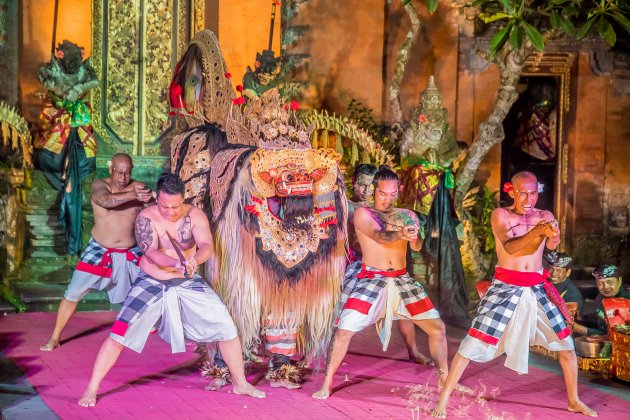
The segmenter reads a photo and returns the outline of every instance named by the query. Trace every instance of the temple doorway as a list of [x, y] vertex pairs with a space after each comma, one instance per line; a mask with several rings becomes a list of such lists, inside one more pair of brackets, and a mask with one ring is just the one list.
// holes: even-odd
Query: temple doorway
[[[508, 114], [504, 122], [505, 139], [502, 144], [501, 159], [501, 178], [504, 183], [518, 172], [527, 170], [533, 172], [537, 176], [539, 183], [539, 195], [537, 207], [543, 209], [556, 212], [557, 193], [556, 188], [557, 183], [559, 147], [559, 87], [557, 78], [552, 76], [534, 77], [527, 76], [520, 79], [518, 87], [520, 95]], [[501, 201], [504, 206], [511, 201], [506, 193], [501, 192]]]

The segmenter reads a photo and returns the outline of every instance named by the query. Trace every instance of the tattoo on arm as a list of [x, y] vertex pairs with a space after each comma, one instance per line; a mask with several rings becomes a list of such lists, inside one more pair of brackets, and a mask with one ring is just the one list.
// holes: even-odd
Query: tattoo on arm
[[107, 199], [103, 205], [103, 207], [108, 208], [114, 208], [131, 200], [125, 199], [119, 199], [111, 197]]
[[139, 247], [144, 254], [153, 242], [153, 230], [151, 225], [151, 221], [148, 217], [138, 216], [136, 220], [135, 227], [135, 233], [136, 241]]

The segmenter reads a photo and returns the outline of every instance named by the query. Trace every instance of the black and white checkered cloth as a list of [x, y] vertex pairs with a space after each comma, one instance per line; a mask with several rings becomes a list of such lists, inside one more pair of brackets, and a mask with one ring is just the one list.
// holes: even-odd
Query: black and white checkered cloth
[[[511, 285], [495, 279], [480, 303], [474, 320], [468, 334], [489, 344], [496, 345], [515, 311], [525, 287]], [[550, 321], [550, 325], [560, 338], [564, 338], [568, 327], [560, 311], [550, 300], [542, 285], [542, 284], [530, 287]]]
[[[111, 268], [111, 259], [103, 259], [103, 256], [107, 253], [112, 251], [102, 246], [91, 237], [88, 243], [80, 258], [80, 262], [93, 266], [100, 266], [106, 268]], [[142, 255], [141, 251], [136, 245], [125, 252], [130, 253], [136, 257], [133, 260], [128, 257], [128, 261], [132, 261], [137, 265]]]
[[344, 286], [337, 309], [339, 314], [344, 310], [357, 310], [363, 313], [367, 313], [389, 281], [394, 281], [404, 305], [412, 316], [434, 308], [422, 286], [407, 273], [394, 277], [383, 275], [382, 271], [362, 265], [362, 261], [357, 261], [348, 266], [344, 278]]
[[191, 278], [168, 280], [155, 280], [142, 270], [137, 276], [116, 320], [116, 323], [122, 322], [126, 324], [130, 324], [150, 305], [158, 300], [162, 299], [164, 291], [170, 287], [180, 286], [189, 289], [202, 292], [208, 292], [212, 291], [199, 275], [195, 275]]

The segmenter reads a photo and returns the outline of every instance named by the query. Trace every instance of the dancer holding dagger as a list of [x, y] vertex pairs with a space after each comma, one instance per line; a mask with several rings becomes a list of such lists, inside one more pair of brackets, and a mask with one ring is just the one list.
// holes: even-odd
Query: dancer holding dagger
[[141, 353], [152, 328], [161, 317], [158, 335], [170, 344], [173, 352], [185, 352], [185, 340], [202, 343], [218, 341], [223, 357], [231, 372], [234, 393], [263, 398], [266, 394], [248, 383], [244, 375], [241, 347], [236, 328], [225, 306], [214, 292], [196, 272], [197, 266], [207, 261], [213, 253], [211, 237], [208, 220], [203, 211], [194, 206], [184, 203], [184, 185], [177, 175], [164, 174], [158, 179], [156, 204], [147, 208], [138, 214], [135, 225], [136, 240], [144, 255], [139, 265], [140, 271], [114, 324], [110, 335], [103, 344], [96, 359], [91, 379], [79, 404], [86, 407], [95, 405], [97, 392], [102, 379], [113, 366], [124, 346]]

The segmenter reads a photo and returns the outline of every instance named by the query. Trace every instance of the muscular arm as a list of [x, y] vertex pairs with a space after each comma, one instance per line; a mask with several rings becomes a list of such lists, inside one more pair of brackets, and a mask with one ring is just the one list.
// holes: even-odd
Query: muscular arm
[[560, 233], [558, 226], [558, 223], [550, 212], [546, 212], [545, 219], [555, 224], [555, 227], [550, 228], [553, 230], [554, 235], [550, 237], [547, 237], [546, 246], [548, 249], [552, 250], [556, 249], [559, 245], [561, 240]]
[[208, 260], [213, 254], [213, 249], [212, 238], [210, 229], [208, 219], [204, 212], [194, 206], [189, 213], [193, 224], [192, 235], [197, 246], [197, 251], [194, 256], [195, 261], [199, 264], [202, 264]]
[[401, 239], [403, 234], [402, 230], [398, 231], [386, 231], [374, 218], [374, 216], [368, 208], [357, 208], [354, 215], [354, 221], [355, 229], [376, 242], [381, 244], [395, 242]]
[[138, 246], [143, 251], [143, 257], [147, 259], [156, 266], [167, 267], [175, 267], [179, 260], [171, 257], [159, 251], [159, 241], [156, 230], [153, 226], [152, 221], [145, 210], [137, 216], [135, 224], [135, 235]]
[[498, 208], [493, 211], [491, 218], [491, 226], [496, 239], [502, 243], [503, 247], [507, 253], [513, 255], [518, 253], [524, 255], [528, 255], [534, 253], [540, 246], [546, 237], [542, 228], [537, 225], [525, 234], [521, 236], [512, 238], [507, 235], [510, 228], [508, 221], [508, 214], [506, 209]]
[[123, 204], [136, 200], [137, 198], [136, 194], [134, 190], [127, 191], [125, 192], [113, 193], [108, 190], [107, 185], [104, 180], [99, 179], [94, 181], [91, 188], [91, 198], [98, 206], [108, 209], [113, 209]]

